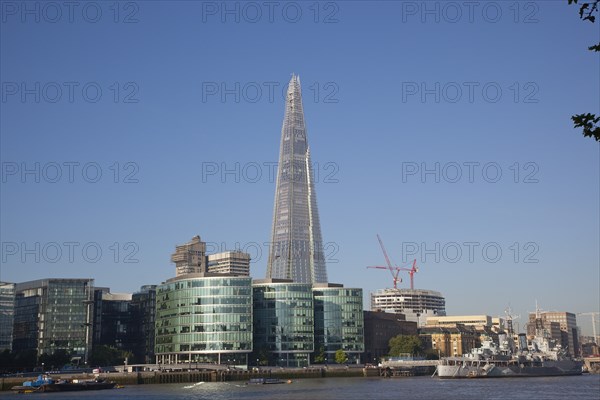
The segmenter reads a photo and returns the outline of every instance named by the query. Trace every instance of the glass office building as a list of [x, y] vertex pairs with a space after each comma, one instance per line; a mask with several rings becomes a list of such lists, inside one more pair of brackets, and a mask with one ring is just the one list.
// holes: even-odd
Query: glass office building
[[335, 352], [341, 349], [345, 352], [349, 363], [359, 363], [361, 355], [364, 351], [364, 327], [363, 304], [363, 294], [362, 289], [354, 288], [345, 288], [339, 284], [318, 284], [313, 286], [315, 327], [315, 354], [323, 354], [327, 363], [335, 363]]
[[155, 320], [156, 298], [156, 291], [157, 285], [145, 285], [141, 287], [140, 291], [132, 295], [132, 321], [133, 337], [137, 338], [133, 349], [134, 361], [138, 363], [153, 363], [155, 360]]
[[52, 354], [57, 350], [65, 350], [70, 354], [75, 362], [85, 363], [89, 354], [91, 342], [92, 299], [93, 279], [43, 279], [15, 284], [15, 306], [13, 340], [13, 349], [17, 351], [31, 349], [36, 350], [39, 356], [43, 354]]
[[252, 295], [251, 278], [227, 274], [195, 273], [173, 278], [158, 286], [156, 293], [156, 341], [155, 350], [157, 363], [164, 364], [191, 363], [213, 363], [237, 366], [247, 366], [249, 354], [252, 350]]
[[15, 283], [0, 282], [0, 352], [4, 350], [12, 350], [13, 321], [14, 317], [15, 295]]
[[253, 284], [254, 332], [254, 345], [255, 351], [253, 355], [256, 359], [252, 360], [253, 364], [264, 364], [288, 367], [299, 367], [308, 366], [310, 362], [310, 357], [314, 350], [314, 317], [312, 287], [309, 283], [296, 283], [286, 279], [266, 279], [264, 280], [255, 280]]

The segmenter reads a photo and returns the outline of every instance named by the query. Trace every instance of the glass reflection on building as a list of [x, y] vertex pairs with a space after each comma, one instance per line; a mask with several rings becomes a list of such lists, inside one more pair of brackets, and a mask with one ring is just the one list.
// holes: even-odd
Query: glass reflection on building
[[155, 349], [157, 362], [161, 364], [194, 363], [207, 363], [246, 366], [248, 362], [248, 355], [252, 350], [252, 299], [251, 278], [225, 274], [195, 273], [184, 275], [168, 280], [157, 288], [156, 299], [156, 344]]
[[363, 304], [363, 294], [362, 289], [354, 288], [345, 288], [339, 284], [316, 284], [313, 288], [315, 316], [315, 354], [325, 356], [325, 363], [335, 363], [335, 352], [342, 349], [346, 354], [349, 363], [358, 363], [361, 355], [364, 351], [364, 327]]
[[310, 362], [310, 357], [314, 350], [314, 316], [312, 290], [311, 284], [305, 283], [296, 283], [286, 279], [265, 279], [263, 280], [255, 280], [253, 284], [254, 318], [254, 346], [255, 350], [253, 362], [263, 365], [274, 365], [286, 367], [301, 367], [308, 366]]

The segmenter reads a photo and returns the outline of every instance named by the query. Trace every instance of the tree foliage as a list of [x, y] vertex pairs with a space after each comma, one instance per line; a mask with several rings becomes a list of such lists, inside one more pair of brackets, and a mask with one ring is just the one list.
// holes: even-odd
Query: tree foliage
[[27, 350], [10, 352], [9, 350], [5, 350], [0, 353], [0, 373], [6, 373], [33, 370], [37, 364], [37, 354], [36, 350]]
[[321, 364], [325, 363], [326, 359], [325, 351], [323, 346], [322, 345], [319, 349], [318, 353], [314, 356], [314, 363], [317, 364]]
[[104, 366], [108, 366], [124, 364], [125, 358], [131, 357], [131, 353], [121, 350], [115, 348], [115, 347], [104, 345], [98, 345], [93, 348], [89, 361], [91, 365]]
[[[574, 124], [574, 128], [583, 128], [583, 133], [584, 137], [593, 137], [596, 141], [600, 141], [600, 117], [590, 113], [575, 114], [571, 118]], [[597, 16], [593, 15], [598, 13], [599, 5], [600, 0], [595, 0], [590, 2], [580, 3], [579, 16], [584, 21], [588, 21], [594, 24]], [[589, 50], [595, 52], [600, 52], [600, 43], [588, 47]], [[578, 0], [568, 0], [568, 4], [578, 4]]]
[[52, 354], [43, 354], [39, 357], [38, 364], [44, 363], [44, 366], [48, 369], [60, 368], [66, 364], [70, 363], [71, 358], [70, 354], [64, 349], [58, 349]]
[[421, 354], [423, 351], [422, 343], [418, 336], [408, 335], [398, 335], [390, 339], [389, 344], [390, 349], [389, 356], [396, 357], [403, 353], [413, 354], [411, 355]]
[[340, 349], [336, 351], [335, 355], [335, 359], [336, 363], [340, 364], [344, 364], [349, 360], [345, 351], [341, 349]]

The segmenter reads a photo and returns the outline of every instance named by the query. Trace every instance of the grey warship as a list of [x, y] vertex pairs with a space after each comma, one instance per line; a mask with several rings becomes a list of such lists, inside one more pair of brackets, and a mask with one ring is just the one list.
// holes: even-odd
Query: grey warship
[[446, 357], [442, 358], [436, 370], [437, 375], [441, 378], [479, 378], [522, 377], [559, 376], [581, 375], [583, 363], [568, 356], [565, 350], [551, 339], [543, 331], [536, 331], [536, 336], [529, 342], [524, 334], [518, 334], [518, 350], [514, 345], [514, 341], [505, 334], [499, 335], [499, 345], [490, 340], [484, 341], [481, 347], [474, 349], [467, 355], [460, 357]]

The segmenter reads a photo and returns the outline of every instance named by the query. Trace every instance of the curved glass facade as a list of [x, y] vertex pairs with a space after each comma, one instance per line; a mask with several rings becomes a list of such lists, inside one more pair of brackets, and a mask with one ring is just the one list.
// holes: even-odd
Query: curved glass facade
[[158, 363], [182, 363], [193, 362], [238, 365], [247, 365], [247, 356], [252, 350], [252, 290], [250, 277], [228, 276], [208, 276], [204, 274], [197, 274], [202, 276], [183, 276], [169, 280], [157, 288], [156, 301], [156, 343], [155, 350]]
[[314, 350], [314, 316], [312, 290], [311, 284], [284, 282], [258, 282], [253, 285], [254, 329], [254, 348], [256, 357], [265, 357], [265, 360], [252, 360], [279, 366], [300, 367], [309, 366], [310, 356]]
[[315, 353], [323, 352], [327, 363], [335, 363], [335, 352], [341, 349], [346, 353], [349, 363], [358, 363], [361, 355], [364, 351], [364, 328], [363, 305], [363, 294], [362, 289], [337, 287], [317, 287], [313, 288], [315, 316]]

